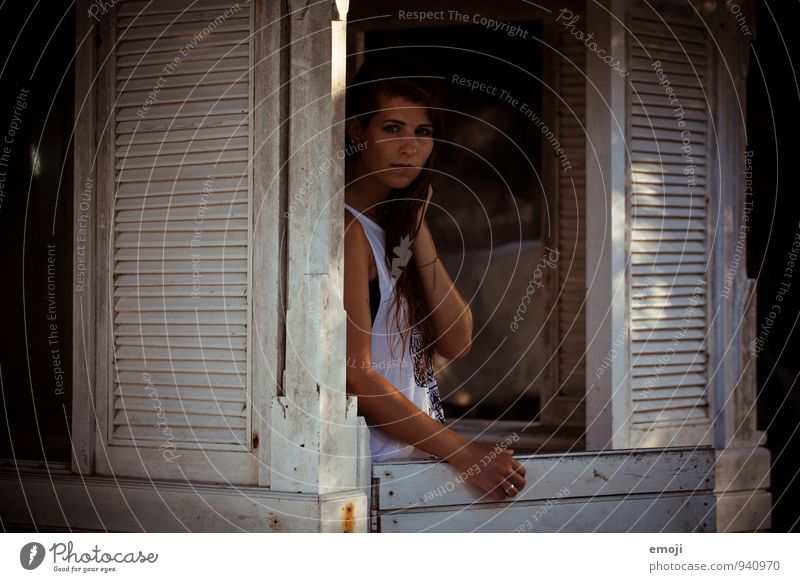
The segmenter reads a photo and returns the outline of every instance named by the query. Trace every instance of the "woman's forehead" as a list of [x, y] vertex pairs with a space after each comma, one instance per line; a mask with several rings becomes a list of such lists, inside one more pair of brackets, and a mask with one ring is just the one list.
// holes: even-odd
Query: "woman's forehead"
[[389, 119], [393, 118], [413, 123], [431, 123], [427, 108], [424, 104], [410, 100], [406, 97], [394, 95], [387, 95], [382, 93], [378, 95], [379, 110], [375, 115], [382, 119]]

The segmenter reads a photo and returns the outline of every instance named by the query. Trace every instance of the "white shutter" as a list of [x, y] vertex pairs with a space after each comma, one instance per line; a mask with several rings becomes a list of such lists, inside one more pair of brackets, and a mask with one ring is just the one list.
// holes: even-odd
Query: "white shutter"
[[180, 476], [212, 481], [253, 482], [257, 473], [251, 452], [252, 390], [249, 371], [251, 196], [251, 98], [252, 90], [251, 7], [247, 4], [221, 0], [170, 0], [159, 2], [118, 2], [114, 22], [105, 29], [117, 40], [105, 77], [114, 87], [103, 87], [113, 101], [107, 122], [114, 143], [110, 146], [113, 168], [113, 220], [108, 249], [110, 329], [113, 337], [105, 434], [108, 446], [107, 472], [168, 477]]
[[708, 285], [708, 183], [712, 137], [708, 116], [711, 104], [710, 55], [706, 29], [699, 17], [661, 9], [655, 13], [643, 2], [635, 1], [630, 14], [628, 46], [630, 55], [628, 141], [630, 164], [628, 190], [630, 326], [631, 446], [673, 446], [711, 443], [708, 392], [708, 361], [706, 341], [709, 323], [706, 292]]
[[[556, 136], [564, 150], [565, 159], [557, 159], [554, 165], [556, 196], [555, 204], [556, 220], [555, 247], [559, 252], [556, 288], [554, 293], [557, 336], [557, 379], [555, 395], [543, 402], [543, 419], [549, 424], [585, 427], [585, 405], [586, 383], [585, 367], [586, 335], [585, 307], [586, 293], [586, 222], [585, 209], [586, 187], [586, 47], [559, 25], [556, 40], [561, 55], [555, 55], [555, 85], [558, 93], [551, 98], [557, 100], [555, 111], [557, 126]], [[555, 155], [551, 150], [551, 144], [545, 139], [542, 145], [545, 155]]]

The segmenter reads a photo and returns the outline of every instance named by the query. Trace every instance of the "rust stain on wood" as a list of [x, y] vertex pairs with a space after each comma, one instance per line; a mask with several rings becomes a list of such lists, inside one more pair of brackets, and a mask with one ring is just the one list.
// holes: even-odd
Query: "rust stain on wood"
[[343, 533], [353, 533], [355, 530], [355, 510], [354, 505], [351, 501], [342, 507], [343, 518], [342, 516], [343, 526]]

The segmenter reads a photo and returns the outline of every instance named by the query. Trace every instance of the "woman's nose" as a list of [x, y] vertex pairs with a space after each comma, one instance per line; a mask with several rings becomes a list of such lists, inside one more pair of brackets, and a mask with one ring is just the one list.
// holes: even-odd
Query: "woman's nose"
[[415, 155], [417, 152], [417, 145], [415, 137], [407, 137], [405, 138], [400, 138], [400, 152], [406, 155]]

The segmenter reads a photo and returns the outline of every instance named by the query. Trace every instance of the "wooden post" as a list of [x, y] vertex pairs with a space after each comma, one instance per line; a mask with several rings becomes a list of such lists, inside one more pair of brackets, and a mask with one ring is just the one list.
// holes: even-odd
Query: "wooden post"
[[[626, 80], [599, 58], [587, 58], [587, 122], [586, 237], [589, 242], [586, 249], [586, 373], [587, 379], [586, 450], [625, 447], [627, 443], [630, 414], [628, 392], [630, 388], [627, 353], [620, 349], [600, 378], [595, 376], [618, 336], [626, 333], [628, 297], [626, 291], [626, 160], [625, 156]], [[608, 47], [607, 52], [615, 61], [626, 62], [625, 28], [625, 0], [607, 0], [601, 3], [590, 0], [586, 4], [586, 22], [595, 36], [598, 46]]]
[[289, 2], [288, 145], [288, 255], [286, 293], [286, 362], [283, 380], [284, 394], [273, 399], [271, 425], [270, 485], [273, 490], [321, 495], [349, 491], [355, 495], [359, 473], [358, 464], [359, 432], [364, 426], [356, 417], [356, 400], [345, 395], [345, 360], [346, 314], [343, 309], [343, 255], [342, 242], [344, 174], [343, 159], [344, 138], [345, 28], [346, 2], [315, 3], [299, 0]]

